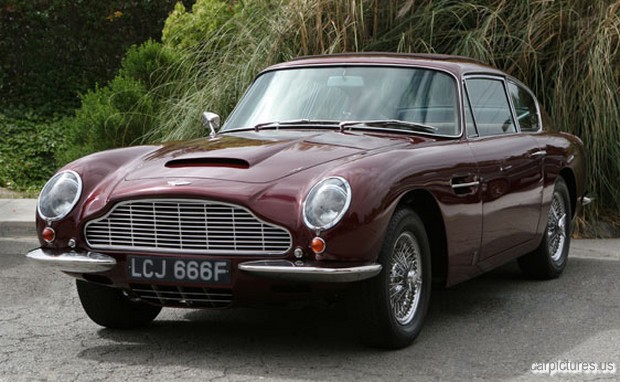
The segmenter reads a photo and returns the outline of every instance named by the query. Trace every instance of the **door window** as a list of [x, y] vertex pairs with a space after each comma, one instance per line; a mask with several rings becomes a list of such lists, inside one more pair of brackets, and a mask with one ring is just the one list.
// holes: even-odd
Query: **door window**
[[477, 129], [479, 136], [502, 135], [500, 134], [516, 133], [516, 128], [513, 119], [508, 98], [507, 97], [503, 81], [499, 79], [479, 78], [472, 78], [465, 81], [469, 98], [475, 119]]

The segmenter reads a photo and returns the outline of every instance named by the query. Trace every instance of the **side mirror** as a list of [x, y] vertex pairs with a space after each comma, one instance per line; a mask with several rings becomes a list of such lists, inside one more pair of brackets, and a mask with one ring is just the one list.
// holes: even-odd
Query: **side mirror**
[[219, 129], [220, 125], [220, 116], [214, 113], [208, 112], [203, 112], [202, 117], [202, 124], [204, 128], [209, 128], [210, 130], [210, 137], [215, 137], [216, 133], [216, 130]]

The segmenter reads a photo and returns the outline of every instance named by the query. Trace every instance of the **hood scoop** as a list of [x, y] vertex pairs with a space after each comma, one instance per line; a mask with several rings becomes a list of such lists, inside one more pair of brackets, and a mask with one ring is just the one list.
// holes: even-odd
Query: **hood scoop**
[[185, 158], [181, 159], [176, 159], [168, 161], [165, 165], [168, 168], [204, 167], [234, 168], [239, 169], [247, 169], [251, 166], [246, 160], [234, 158]]

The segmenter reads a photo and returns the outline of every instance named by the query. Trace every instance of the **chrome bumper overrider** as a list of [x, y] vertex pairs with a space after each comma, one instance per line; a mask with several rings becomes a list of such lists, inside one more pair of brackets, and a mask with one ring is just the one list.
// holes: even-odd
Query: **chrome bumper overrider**
[[113, 268], [116, 264], [116, 260], [108, 255], [90, 252], [77, 252], [73, 251], [61, 253], [55, 253], [49, 250], [39, 248], [31, 251], [26, 254], [27, 258], [34, 261], [38, 264], [46, 266], [53, 267], [65, 272], [76, 273], [93, 273], [107, 271]]
[[320, 282], [352, 282], [367, 279], [375, 276], [380, 273], [382, 266], [378, 264], [341, 268], [323, 268], [307, 266], [299, 266], [287, 260], [260, 260], [256, 261], [245, 262], [238, 265], [238, 269], [254, 275], [286, 280], [293, 281]]

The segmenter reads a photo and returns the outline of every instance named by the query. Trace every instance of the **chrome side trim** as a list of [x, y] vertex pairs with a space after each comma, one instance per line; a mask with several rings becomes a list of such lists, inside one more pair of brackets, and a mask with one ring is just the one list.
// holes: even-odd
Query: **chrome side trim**
[[104, 254], [89, 252], [79, 252], [73, 251], [57, 253], [47, 249], [38, 248], [30, 251], [26, 255], [27, 258], [42, 266], [53, 267], [65, 272], [78, 273], [93, 273], [111, 270], [117, 264], [114, 258]]
[[592, 203], [592, 202], [594, 198], [587, 196], [583, 196], [581, 199], [581, 204], [582, 206], [586, 206]]
[[308, 266], [299, 266], [287, 260], [259, 260], [240, 263], [237, 269], [254, 275], [278, 279], [282, 279], [292, 281], [317, 282], [326, 282], [331, 283], [359, 281], [373, 277], [380, 273], [382, 266], [377, 264], [340, 268], [327, 268]]

